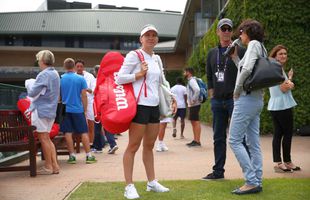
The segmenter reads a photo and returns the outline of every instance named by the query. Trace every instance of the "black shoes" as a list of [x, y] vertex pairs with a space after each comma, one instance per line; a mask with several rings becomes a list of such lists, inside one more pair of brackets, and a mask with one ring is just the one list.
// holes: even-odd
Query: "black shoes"
[[232, 191], [232, 194], [242, 195], [249, 194], [253, 194], [257, 193], [262, 192], [262, 188], [261, 186], [257, 186], [253, 188], [248, 190], [243, 190], [245, 191], [240, 190], [240, 188], [238, 188]]
[[199, 142], [197, 142], [193, 140], [191, 143], [189, 143], [185, 144], [189, 147], [200, 147], [201, 145], [201, 143]]
[[224, 179], [224, 175], [222, 174], [223, 175], [219, 175], [212, 173], [209, 174], [201, 179], [203, 180], [207, 180], [205, 181], [214, 180], [219, 180]]
[[177, 131], [176, 128], [173, 128], [173, 133], [172, 135], [175, 139]]

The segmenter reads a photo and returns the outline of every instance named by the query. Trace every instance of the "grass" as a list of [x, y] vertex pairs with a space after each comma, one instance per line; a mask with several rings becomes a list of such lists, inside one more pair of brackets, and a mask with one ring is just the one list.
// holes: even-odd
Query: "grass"
[[[254, 200], [258, 199], [267, 200], [310, 200], [310, 178], [305, 179], [263, 179], [263, 193], [239, 196], [229, 193], [234, 189], [243, 184], [243, 180], [204, 181], [196, 180], [165, 181], [161, 181], [162, 184], [170, 188], [170, 192], [166, 193], [160, 193], [146, 192], [146, 182], [136, 182], [135, 185], [138, 191], [141, 200], [145, 199], [148, 200], [227, 200], [240, 200], [244, 199], [249, 200]], [[97, 182], [85, 182], [70, 195], [69, 200], [114, 200], [125, 199], [123, 196], [125, 184], [122, 182], [107, 182], [103, 183]]]

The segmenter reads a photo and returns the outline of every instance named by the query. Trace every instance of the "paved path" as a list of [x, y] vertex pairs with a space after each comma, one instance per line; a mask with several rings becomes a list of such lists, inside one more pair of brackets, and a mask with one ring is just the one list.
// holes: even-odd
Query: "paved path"
[[[59, 200], [65, 198], [67, 194], [81, 182], [88, 181], [97, 181], [101, 182], [112, 181], [123, 181], [122, 156], [128, 140], [128, 136], [125, 132], [118, 140], [118, 144], [120, 148], [115, 155], [108, 155], [106, 147], [103, 154], [96, 154], [99, 163], [88, 165], [85, 164], [85, 154], [81, 152], [78, 156], [78, 163], [75, 165], [66, 164], [66, 156], [59, 156], [61, 171], [60, 175], [44, 176], [38, 176], [35, 178], [29, 178], [29, 172], [14, 172], [0, 173], [0, 200], [26, 200], [30, 199], [35, 200]], [[168, 152], [155, 152], [156, 175], [159, 180], [198, 179], [210, 172], [214, 161], [213, 151], [212, 128], [202, 125], [202, 148], [188, 148], [185, 144], [191, 141], [192, 137], [191, 124], [186, 120], [185, 139], [173, 138], [171, 125], [169, 124], [166, 130], [166, 135], [165, 142], [169, 148]], [[300, 137], [296, 136], [293, 138], [292, 155], [294, 162], [302, 167], [302, 171], [288, 174], [279, 174], [273, 172], [273, 168], [271, 146], [272, 136], [265, 136], [260, 138], [263, 152], [264, 167], [263, 169], [265, 178], [287, 177], [302, 178], [306, 177], [310, 178], [310, 137]], [[228, 147], [225, 178], [230, 179], [242, 178], [242, 172], [234, 156], [229, 147]], [[139, 151], [136, 156], [134, 172], [134, 180], [145, 181], [146, 177], [141, 157], [141, 151]], [[42, 164], [38, 157], [38, 165], [41, 166]]]

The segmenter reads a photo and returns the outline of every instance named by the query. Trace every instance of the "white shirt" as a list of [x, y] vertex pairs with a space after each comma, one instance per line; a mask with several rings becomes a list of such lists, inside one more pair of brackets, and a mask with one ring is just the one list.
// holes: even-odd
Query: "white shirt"
[[187, 94], [186, 91], [186, 87], [182, 85], [178, 84], [176, 85], [171, 88], [171, 92], [176, 95], [175, 96], [177, 103], [177, 107], [180, 108], [186, 108], [186, 104], [184, 96]]
[[[150, 55], [145, 52], [141, 49], [140, 49], [148, 66], [148, 70], [146, 74], [146, 80], [147, 94], [145, 94], [145, 90], [143, 86], [139, 100], [138, 105], [153, 106], [159, 106], [159, 98], [158, 94], [159, 90], [159, 85], [161, 74], [160, 66], [158, 62], [161, 62], [160, 57], [154, 54]], [[126, 56], [123, 64], [118, 74], [117, 83], [120, 84], [132, 83], [133, 85], [135, 96], [137, 100], [141, 86], [143, 82], [144, 78], [141, 78], [138, 80], [135, 79], [135, 73], [141, 71], [141, 62], [138, 57], [137, 53], [131, 50]]]
[[92, 90], [92, 93], [87, 92], [87, 100], [88, 104], [91, 104], [92, 106], [94, 97], [93, 93], [95, 89], [96, 85], [96, 80], [93, 74], [90, 73], [86, 71], [83, 71], [83, 76], [86, 81], [87, 85], [88, 88]]

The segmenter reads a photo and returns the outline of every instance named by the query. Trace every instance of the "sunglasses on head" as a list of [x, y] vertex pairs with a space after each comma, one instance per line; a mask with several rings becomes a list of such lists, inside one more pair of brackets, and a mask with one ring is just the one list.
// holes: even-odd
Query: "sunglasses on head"
[[224, 27], [224, 26], [220, 28], [222, 32], [227, 32], [225, 31], [232, 32], [232, 28], [230, 27]]

